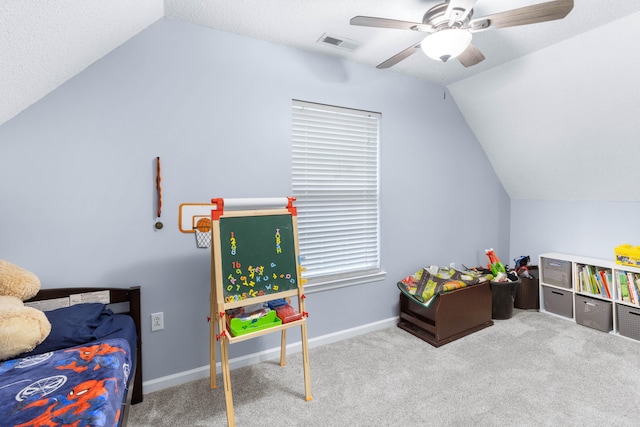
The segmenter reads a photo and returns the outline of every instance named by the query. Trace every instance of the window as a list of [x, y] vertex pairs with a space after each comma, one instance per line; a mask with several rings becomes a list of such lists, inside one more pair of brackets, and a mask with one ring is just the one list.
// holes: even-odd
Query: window
[[378, 163], [379, 121], [382, 114], [293, 100], [292, 107], [292, 191], [298, 210], [298, 232], [300, 248], [301, 264], [306, 270], [302, 275], [309, 280], [308, 286], [334, 287], [383, 279], [385, 274], [380, 270], [379, 241], [379, 204]]

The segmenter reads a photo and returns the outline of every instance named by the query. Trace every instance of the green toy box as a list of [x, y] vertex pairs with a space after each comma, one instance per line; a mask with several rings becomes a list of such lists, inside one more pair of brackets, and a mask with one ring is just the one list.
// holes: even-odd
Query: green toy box
[[277, 315], [276, 310], [271, 310], [263, 316], [255, 318], [249, 318], [245, 320], [238, 318], [231, 318], [228, 326], [233, 336], [239, 336], [269, 328], [283, 324], [282, 321]]

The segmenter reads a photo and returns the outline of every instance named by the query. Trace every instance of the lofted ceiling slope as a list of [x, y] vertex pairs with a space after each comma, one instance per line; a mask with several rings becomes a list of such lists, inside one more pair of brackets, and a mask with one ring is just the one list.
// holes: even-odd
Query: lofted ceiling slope
[[[633, 40], [638, 40], [640, 0], [576, 0], [573, 10], [564, 20], [475, 33], [473, 42], [488, 59], [468, 69], [456, 61], [436, 62], [419, 53], [380, 73], [397, 72], [448, 87], [511, 197], [515, 198], [575, 200], [640, 200], [639, 190], [629, 190], [619, 182], [638, 182], [638, 172], [628, 167], [638, 155], [635, 142], [640, 132], [634, 122], [638, 112], [639, 85], [634, 81], [640, 70]], [[357, 15], [375, 16], [408, 21], [420, 21], [425, 11], [441, 2], [432, 0], [271, 0], [135, 0], [69, 0], [61, 1], [25, 0], [0, 0], [0, 125], [16, 115], [163, 16], [339, 58], [373, 67], [425, 37], [414, 31], [350, 26], [349, 19]], [[477, 0], [474, 18], [546, 1], [542, 0]], [[317, 42], [324, 34], [360, 45], [354, 52]], [[601, 167], [603, 162], [614, 167], [615, 172]]]
[[0, 125], [37, 101], [102, 57], [165, 15], [163, 0], [111, 0], [107, 1], [91, 0], [44, 1], [40, 0], [0, 0]]
[[[633, 53], [636, 41], [640, 39], [640, 11], [591, 31], [586, 32], [488, 71], [451, 84], [449, 90], [490, 160], [508, 194], [513, 198], [588, 201], [640, 201], [640, 119], [640, 81], [640, 55]], [[604, 55], [589, 54], [599, 52]]]

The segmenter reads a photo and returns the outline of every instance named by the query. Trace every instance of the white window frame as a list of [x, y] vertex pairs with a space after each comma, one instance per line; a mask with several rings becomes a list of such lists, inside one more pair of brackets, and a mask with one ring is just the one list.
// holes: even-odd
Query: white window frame
[[381, 269], [380, 252], [379, 164], [379, 133], [380, 113], [352, 109], [296, 100], [292, 100], [292, 194], [296, 199], [301, 266], [306, 269], [302, 274], [308, 281], [306, 287], [312, 291], [316, 291], [383, 280], [387, 274]]

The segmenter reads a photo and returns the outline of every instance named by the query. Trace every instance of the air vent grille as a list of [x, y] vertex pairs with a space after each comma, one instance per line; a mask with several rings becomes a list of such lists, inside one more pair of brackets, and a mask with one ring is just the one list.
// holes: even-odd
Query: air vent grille
[[362, 46], [362, 43], [358, 42], [354, 40], [343, 37], [333, 35], [329, 35], [325, 33], [317, 41], [318, 43], [327, 45], [332, 47], [351, 52], [354, 52]]

